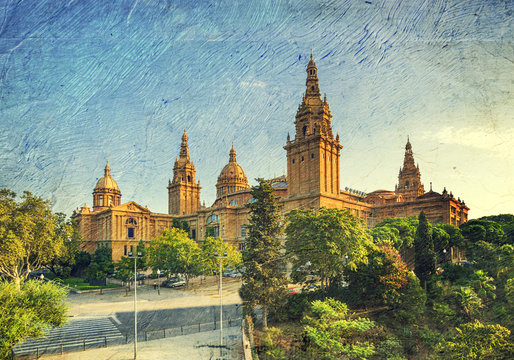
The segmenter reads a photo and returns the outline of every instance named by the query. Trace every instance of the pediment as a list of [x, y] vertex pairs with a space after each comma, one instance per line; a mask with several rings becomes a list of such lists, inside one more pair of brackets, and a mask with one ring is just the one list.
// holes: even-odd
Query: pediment
[[133, 201], [130, 201], [130, 202], [119, 205], [112, 208], [112, 210], [123, 211], [139, 212], [150, 213], [149, 209], [140, 205]]

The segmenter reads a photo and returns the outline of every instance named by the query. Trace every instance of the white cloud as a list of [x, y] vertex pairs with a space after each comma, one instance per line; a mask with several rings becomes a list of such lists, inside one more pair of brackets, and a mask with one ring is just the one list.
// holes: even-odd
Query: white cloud
[[497, 156], [507, 158], [514, 157], [513, 144], [514, 146], [514, 128], [502, 130], [474, 127], [456, 128], [452, 126], [447, 126], [434, 133], [428, 133], [423, 137], [432, 139], [434, 138], [443, 144], [452, 144], [477, 148], [493, 152]]

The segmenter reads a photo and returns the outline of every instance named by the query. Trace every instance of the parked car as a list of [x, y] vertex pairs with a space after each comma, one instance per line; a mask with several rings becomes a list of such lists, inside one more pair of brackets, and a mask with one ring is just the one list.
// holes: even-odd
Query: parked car
[[141, 273], [138, 273], [136, 277], [136, 279], [139, 280], [137, 281], [144, 280], [146, 279], [146, 275]]
[[186, 282], [178, 277], [171, 277], [173, 278], [168, 279], [163, 282], [161, 286], [164, 287], [168, 288], [172, 288], [176, 287], [185, 286]]

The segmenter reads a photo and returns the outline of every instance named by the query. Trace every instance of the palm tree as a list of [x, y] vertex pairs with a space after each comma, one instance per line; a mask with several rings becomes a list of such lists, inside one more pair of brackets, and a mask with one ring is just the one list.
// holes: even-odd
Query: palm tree
[[471, 320], [474, 318], [474, 314], [481, 308], [484, 306], [481, 299], [471, 287], [467, 286], [463, 286], [456, 289], [454, 293], [456, 297], [457, 303], [463, 313]]
[[494, 280], [493, 278], [487, 275], [487, 273], [482, 270], [476, 270], [470, 279], [470, 284], [479, 296], [486, 302], [487, 298], [495, 299], [496, 297], [495, 291], [496, 289], [495, 285], [493, 284]]

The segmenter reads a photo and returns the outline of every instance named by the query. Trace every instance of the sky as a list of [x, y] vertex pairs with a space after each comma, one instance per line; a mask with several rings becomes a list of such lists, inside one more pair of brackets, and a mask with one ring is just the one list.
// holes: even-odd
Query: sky
[[21, 193], [26, 190], [52, 201], [53, 210], [70, 214], [85, 203], [92, 207], [92, 192], [108, 158], [112, 175], [122, 191], [122, 202], [134, 201], [156, 212], [167, 213], [167, 188], [184, 128], [188, 133], [191, 159], [202, 187], [201, 198], [209, 207], [215, 199], [216, 178], [228, 159], [232, 142], [237, 152], [237, 159], [253, 186], [257, 177], [271, 178], [286, 173], [285, 145], [288, 132], [294, 134], [294, 118], [305, 88], [306, 69], [311, 49], [318, 68], [320, 87], [331, 107], [333, 132], [339, 132], [341, 143], [341, 186], [367, 192], [382, 189], [394, 190], [408, 136], [426, 189], [441, 192], [445, 187], [470, 207], [470, 218], [502, 213], [514, 213], [514, 23], [514, 0], [375, 0], [203, 1], [177, 0], [87, 1], [30, 0], [20, 1], [0, 0], [0, 185]]

